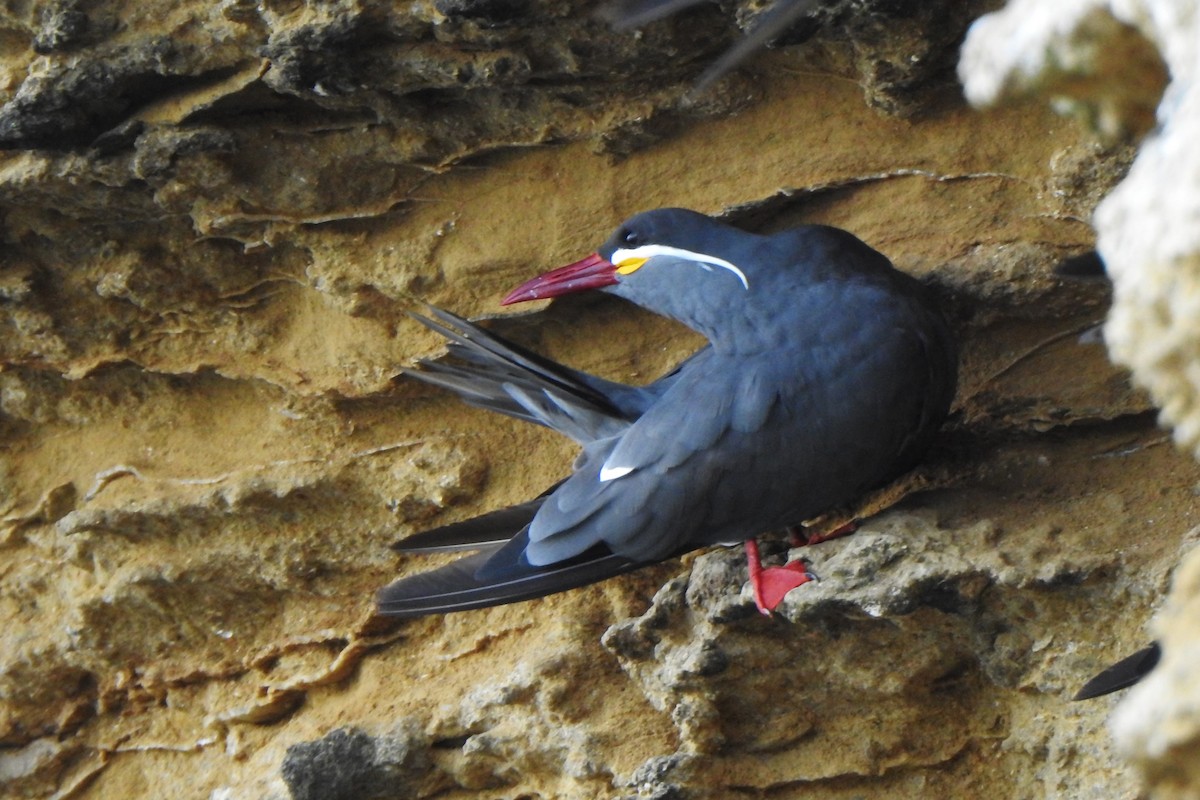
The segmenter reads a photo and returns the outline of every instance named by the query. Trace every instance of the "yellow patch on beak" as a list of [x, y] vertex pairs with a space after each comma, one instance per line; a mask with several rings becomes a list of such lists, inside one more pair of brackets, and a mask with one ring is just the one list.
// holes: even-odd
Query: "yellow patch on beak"
[[628, 275], [633, 273], [645, 264], [650, 259], [641, 257], [629, 258], [624, 259], [616, 265], [616, 272], [623, 275]]

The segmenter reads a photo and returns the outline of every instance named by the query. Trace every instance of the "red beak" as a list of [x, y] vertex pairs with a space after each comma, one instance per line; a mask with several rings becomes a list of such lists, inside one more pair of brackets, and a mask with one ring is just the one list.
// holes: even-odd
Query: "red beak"
[[548, 298], [586, 290], [599, 288], [617, 283], [615, 266], [596, 252], [584, 259], [533, 278], [512, 291], [501, 301], [502, 306], [525, 301]]

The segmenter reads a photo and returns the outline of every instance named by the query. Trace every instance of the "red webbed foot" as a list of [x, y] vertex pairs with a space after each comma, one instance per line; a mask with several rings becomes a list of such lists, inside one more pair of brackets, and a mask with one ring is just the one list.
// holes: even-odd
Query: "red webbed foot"
[[756, 605], [760, 613], [769, 616], [778, 606], [790, 591], [810, 581], [815, 580], [815, 576], [808, 572], [806, 564], [800, 559], [782, 566], [765, 568], [762, 565], [756, 540], [750, 539], [745, 542], [749, 573]]

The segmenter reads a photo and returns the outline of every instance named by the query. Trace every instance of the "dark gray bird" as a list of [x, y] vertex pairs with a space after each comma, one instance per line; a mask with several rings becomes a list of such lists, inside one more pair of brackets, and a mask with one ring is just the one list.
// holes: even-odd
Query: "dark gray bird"
[[529, 281], [504, 298], [507, 304], [599, 288], [693, 327], [711, 342], [667, 375], [644, 388], [615, 383], [553, 363], [437, 308], [424, 323], [446, 336], [455, 363], [423, 362], [413, 377], [454, 390], [469, 403], [550, 427], [583, 445], [570, 477], [525, 504], [409, 537], [396, 546], [403, 552], [472, 549], [478, 552], [438, 569], [399, 580], [380, 591], [377, 604], [384, 615], [415, 616], [517, 602], [587, 584], [701, 547], [746, 542], [758, 606], [766, 613], [791, 589], [809, 579], [802, 566], [760, 568], [754, 536], [797, 525], [915, 467], [948, 412], [956, 384], [956, 351], [946, 323], [922, 283], [896, 270], [887, 259], [844, 230], [810, 225], [771, 235], [750, 234], [693, 211], [663, 208], [632, 217], [592, 256]]

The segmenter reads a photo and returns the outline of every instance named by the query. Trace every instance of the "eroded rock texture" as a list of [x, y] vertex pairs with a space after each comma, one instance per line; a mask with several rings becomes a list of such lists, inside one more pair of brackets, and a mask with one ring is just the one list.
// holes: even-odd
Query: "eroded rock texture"
[[[61, 1], [7, 4], [0, 12], [0, 610], [0, 786], [17, 797], [378, 798], [584, 798], [1136, 796], [1138, 779], [1111, 748], [1104, 723], [1113, 702], [1069, 703], [1080, 682], [1151, 635], [1143, 626], [1194, 534], [1197, 469], [1156, 426], [1152, 406], [1109, 361], [1098, 331], [1109, 303], [1107, 284], [1059, 280], [1053, 266], [1094, 246], [1093, 210], [1125, 174], [1134, 149], [1033, 103], [981, 114], [966, 105], [953, 74], [961, 36], [993, 3], [831, 3], [788, 35], [789, 43], [692, 98], [693, 81], [762, 10], [759, 4], [698, 7], [635, 33], [613, 33], [586, 3], [498, 0], [178, 3]], [[664, 205], [690, 206], [762, 231], [812, 221], [845, 226], [938, 289], [963, 341], [962, 381], [954, 418], [925, 471], [926, 485], [852, 535], [807, 550], [820, 581], [794, 593], [774, 620], [754, 614], [738, 553], [714, 551], [534, 603], [399, 624], [372, 616], [373, 590], [431, 561], [394, 556], [387, 545], [403, 535], [533, 496], [568, 471], [573, 448], [541, 431], [469, 409], [399, 374], [440, 345], [404, 313], [428, 301], [467, 315], [496, 315], [503, 289], [587, 253], [629, 213]], [[505, 333], [557, 359], [625, 381], [648, 381], [697, 346], [695, 335], [608, 298], [581, 298], [495, 323]], [[1156, 93], [1162, 68], [1133, 61], [1125, 78]]]
[[[1099, 251], [1114, 283], [1113, 308], [1103, 331], [1114, 358], [1132, 368], [1135, 380], [1149, 389], [1179, 444], [1200, 455], [1200, 393], [1197, 306], [1200, 296], [1200, 241], [1196, 233], [1200, 215], [1196, 129], [1200, 121], [1196, 80], [1196, 39], [1200, 7], [1197, 3], [1147, 0], [1085, 0], [1053, 6], [1021, 1], [980, 21], [971, 31], [960, 70], [969, 96], [977, 103], [992, 103], [1021, 94], [1045, 97], [1093, 122], [1107, 139], [1144, 133], [1155, 121], [1158, 128], [1146, 135], [1128, 175], [1098, 206], [1094, 217]], [[1196, 625], [1197, 553], [1192, 551], [1179, 568], [1167, 608], [1153, 631], [1164, 652], [1163, 663], [1121, 705], [1111, 724], [1114, 737], [1156, 798], [1200, 797], [1200, 720], [1196, 700], [1200, 628]], [[1195, 530], [1183, 539], [1187, 551], [1195, 538]], [[1170, 76], [1163, 93], [1151, 90]]]

